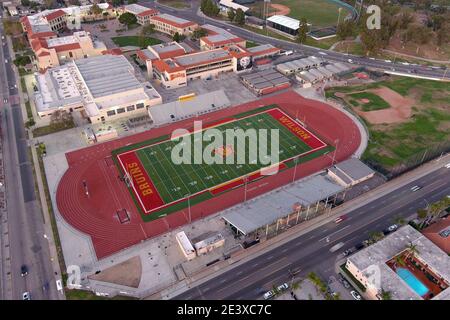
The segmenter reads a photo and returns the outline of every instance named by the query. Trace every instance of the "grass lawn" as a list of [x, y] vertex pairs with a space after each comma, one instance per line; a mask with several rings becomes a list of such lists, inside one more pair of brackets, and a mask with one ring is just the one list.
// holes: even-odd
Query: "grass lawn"
[[111, 38], [114, 43], [120, 47], [129, 46], [134, 46], [144, 48], [150, 45], [154, 45], [162, 42], [158, 39], [150, 37], [145, 37], [143, 41], [142, 42], [139, 36], [120, 36], [118, 37], [113, 37]]
[[[373, 88], [387, 87], [404, 96], [414, 97], [416, 102], [413, 108], [413, 116], [407, 121], [402, 123], [373, 125], [365, 121], [370, 133], [370, 138], [368, 146], [363, 156], [364, 160], [377, 164], [389, 171], [396, 166], [415, 156], [422, 154], [428, 149], [440, 143], [450, 140], [450, 84], [443, 82], [402, 77], [394, 77], [393, 79], [363, 86], [347, 87], [338, 87], [327, 90], [326, 96], [331, 97], [337, 92], [351, 93]], [[354, 104], [349, 100], [349, 108]], [[353, 99], [356, 93], [351, 95]]]
[[[312, 27], [324, 27], [338, 24], [337, 23], [338, 17], [338, 11], [339, 5], [329, 0], [272, 0], [271, 4], [283, 4], [291, 9], [289, 16], [296, 19], [306, 18], [309, 23], [312, 23]], [[263, 2], [257, 2], [249, 7], [256, 16], [262, 17], [263, 8]], [[341, 19], [343, 19], [350, 11], [346, 8], [341, 11]], [[275, 12], [271, 7], [268, 12]]]
[[95, 294], [89, 291], [72, 289], [72, 290], [66, 289], [65, 293], [67, 300], [136, 300], [136, 298], [124, 296], [116, 296], [112, 298], [104, 297], [95, 295]]
[[60, 123], [54, 123], [47, 126], [39, 127], [33, 130], [33, 136], [36, 137], [42, 136], [57, 132], [64, 130], [74, 128], [75, 124], [72, 119], [71, 121], [64, 122]]
[[246, 43], [246, 48], [250, 48], [254, 47], [259, 46], [259, 44], [255, 42], [247, 40]]
[[[307, 37], [306, 42], [303, 44], [307, 45], [327, 50], [328, 49], [337, 41], [338, 41], [337, 38], [330, 38], [318, 41], [311, 38], [312, 37]], [[271, 31], [272, 30], [260, 29], [248, 26], [244, 26], [244, 28], [249, 30], [253, 32], [268, 36], [274, 38], [291, 42], [296, 43], [293, 39], [288, 38], [278, 33]]]
[[351, 100], [350, 103], [354, 103], [351, 101], [355, 101], [361, 107], [363, 111], [370, 111], [390, 108], [390, 106], [387, 102], [377, 95], [369, 92], [362, 92], [358, 93], [354, 93], [347, 96], [357, 100], [366, 99], [370, 100], [369, 101], [368, 103], [364, 103], [360, 101]]
[[158, 3], [175, 8], [180, 9], [190, 8], [190, 4], [183, 0], [159, 0]]

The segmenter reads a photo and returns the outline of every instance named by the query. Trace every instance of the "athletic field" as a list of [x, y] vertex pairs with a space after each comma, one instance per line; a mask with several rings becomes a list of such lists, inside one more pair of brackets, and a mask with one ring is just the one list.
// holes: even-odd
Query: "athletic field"
[[[212, 123], [203, 126], [202, 130], [192, 130], [173, 140], [168, 137], [162, 137], [158, 139], [124, 147], [113, 152], [116, 162], [133, 197], [145, 220], [152, 220], [173, 212], [180, 208], [179, 204], [188, 202], [192, 205], [210, 198], [227, 191], [250, 183], [255, 180], [264, 178], [264, 173], [271, 170], [282, 170], [290, 166], [289, 162], [298, 163], [307, 158], [319, 156], [331, 150], [322, 140], [276, 106], [268, 106]], [[194, 163], [194, 144], [199, 142], [205, 151], [212, 141], [204, 141], [208, 133], [207, 129], [218, 129], [223, 137], [223, 143], [204, 152], [222, 158], [224, 164]], [[249, 139], [239, 139], [235, 138], [231, 144], [226, 140], [226, 129], [241, 130], [254, 129], [260, 133], [262, 128], [267, 130], [267, 135], [263, 134], [259, 140], [257, 149], [251, 148]], [[279, 162], [274, 165], [267, 162], [272, 150], [271, 139], [269, 134], [271, 129], [278, 129], [279, 142], [278, 153]], [[178, 152], [181, 147], [186, 147], [181, 143], [191, 143], [185, 150], [189, 150], [187, 156], [191, 161], [187, 163], [176, 164], [172, 159], [172, 151], [174, 147]], [[259, 145], [267, 143], [266, 158], [259, 156]], [[245, 161], [237, 161], [242, 154], [243, 149]]]

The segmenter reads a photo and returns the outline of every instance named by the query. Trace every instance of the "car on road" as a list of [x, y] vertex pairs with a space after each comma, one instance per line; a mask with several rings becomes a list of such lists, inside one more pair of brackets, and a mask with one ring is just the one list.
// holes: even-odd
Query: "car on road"
[[8, 103], [8, 99], [6, 98], [4, 98], [3, 101], [5, 104]]
[[360, 295], [355, 291], [354, 290], [350, 292], [350, 293], [355, 300], [360, 300], [362, 299]]
[[9, 60], [5, 59], [5, 63], [8, 63], [8, 61]]
[[393, 62], [390, 60], [384, 60], [385, 62], [389, 63]]
[[31, 296], [29, 292], [24, 292], [22, 296], [22, 299], [25, 300], [31, 300]]
[[319, 51], [318, 53], [321, 55], [327, 55], [327, 53]]
[[411, 191], [415, 192], [421, 189], [422, 187], [417, 185], [412, 187], [411, 186]]
[[344, 256], [347, 256], [353, 253], [353, 250], [352, 249], [348, 249], [343, 252]]
[[444, 167], [448, 169], [450, 169], [450, 163], [447, 163]]
[[21, 276], [23, 277], [27, 275], [28, 275], [28, 268], [25, 264], [21, 266]]
[[274, 290], [269, 290], [271, 291], [266, 292], [263, 296], [265, 300], [267, 300], [273, 298], [275, 295], [276, 294]]
[[353, 60], [351, 59], [346, 60], [350, 63], [353, 63]]
[[386, 229], [390, 232], [393, 232], [397, 230], [398, 229], [398, 225], [394, 224], [390, 226]]
[[278, 286], [277, 289], [279, 292], [282, 292], [288, 289], [289, 287], [290, 286], [286, 283], [282, 283], [284, 284]]
[[337, 218], [336, 218], [334, 222], [337, 224], [347, 219], [347, 216], [345, 215], [343, 215], [341, 216]]

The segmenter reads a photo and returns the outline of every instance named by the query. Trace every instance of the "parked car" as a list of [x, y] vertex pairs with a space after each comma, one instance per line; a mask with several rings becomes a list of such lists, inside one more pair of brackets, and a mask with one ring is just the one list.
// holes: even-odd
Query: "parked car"
[[271, 291], [266, 292], [263, 297], [264, 297], [265, 301], [266, 300], [270, 299], [275, 296], [275, 291], [273, 290], [269, 290]]
[[353, 250], [352, 249], [348, 249], [343, 252], [344, 256], [347, 256], [353, 253]]
[[362, 299], [360, 295], [355, 291], [354, 290], [350, 292], [350, 293], [355, 300], [360, 300]]
[[397, 230], [398, 228], [399, 227], [395, 224], [392, 225], [387, 228], [388, 231], [393, 232]]
[[286, 283], [282, 283], [284, 284], [278, 286], [277, 289], [279, 292], [282, 292], [288, 289], [289, 287], [290, 286]]
[[450, 169], [450, 163], [449, 163], [445, 165], [445, 168]]
[[31, 300], [31, 297], [29, 292], [24, 292], [22, 297], [24, 301], [25, 300]]
[[26, 265], [25, 264], [21, 266], [21, 276], [23, 277], [27, 275], [28, 275], [28, 269]]

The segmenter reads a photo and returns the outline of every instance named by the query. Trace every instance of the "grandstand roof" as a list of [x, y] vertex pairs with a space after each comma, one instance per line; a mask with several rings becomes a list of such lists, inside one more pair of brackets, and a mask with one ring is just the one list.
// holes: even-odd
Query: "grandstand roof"
[[266, 20], [277, 24], [278, 24], [290, 29], [295, 30], [299, 29], [300, 23], [300, 21], [296, 19], [287, 16], [281, 15], [274, 15], [270, 17]]
[[293, 206], [298, 203], [304, 207], [312, 205], [337, 193], [341, 192], [345, 188], [331, 180], [324, 173], [308, 177], [283, 188], [277, 189], [263, 196], [248, 201], [243, 205], [239, 205], [227, 210], [228, 212], [223, 215], [223, 219], [230, 223], [243, 233], [248, 234], [266, 225], [274, 222], [278, 219], [282, 218], [293, 212]]

